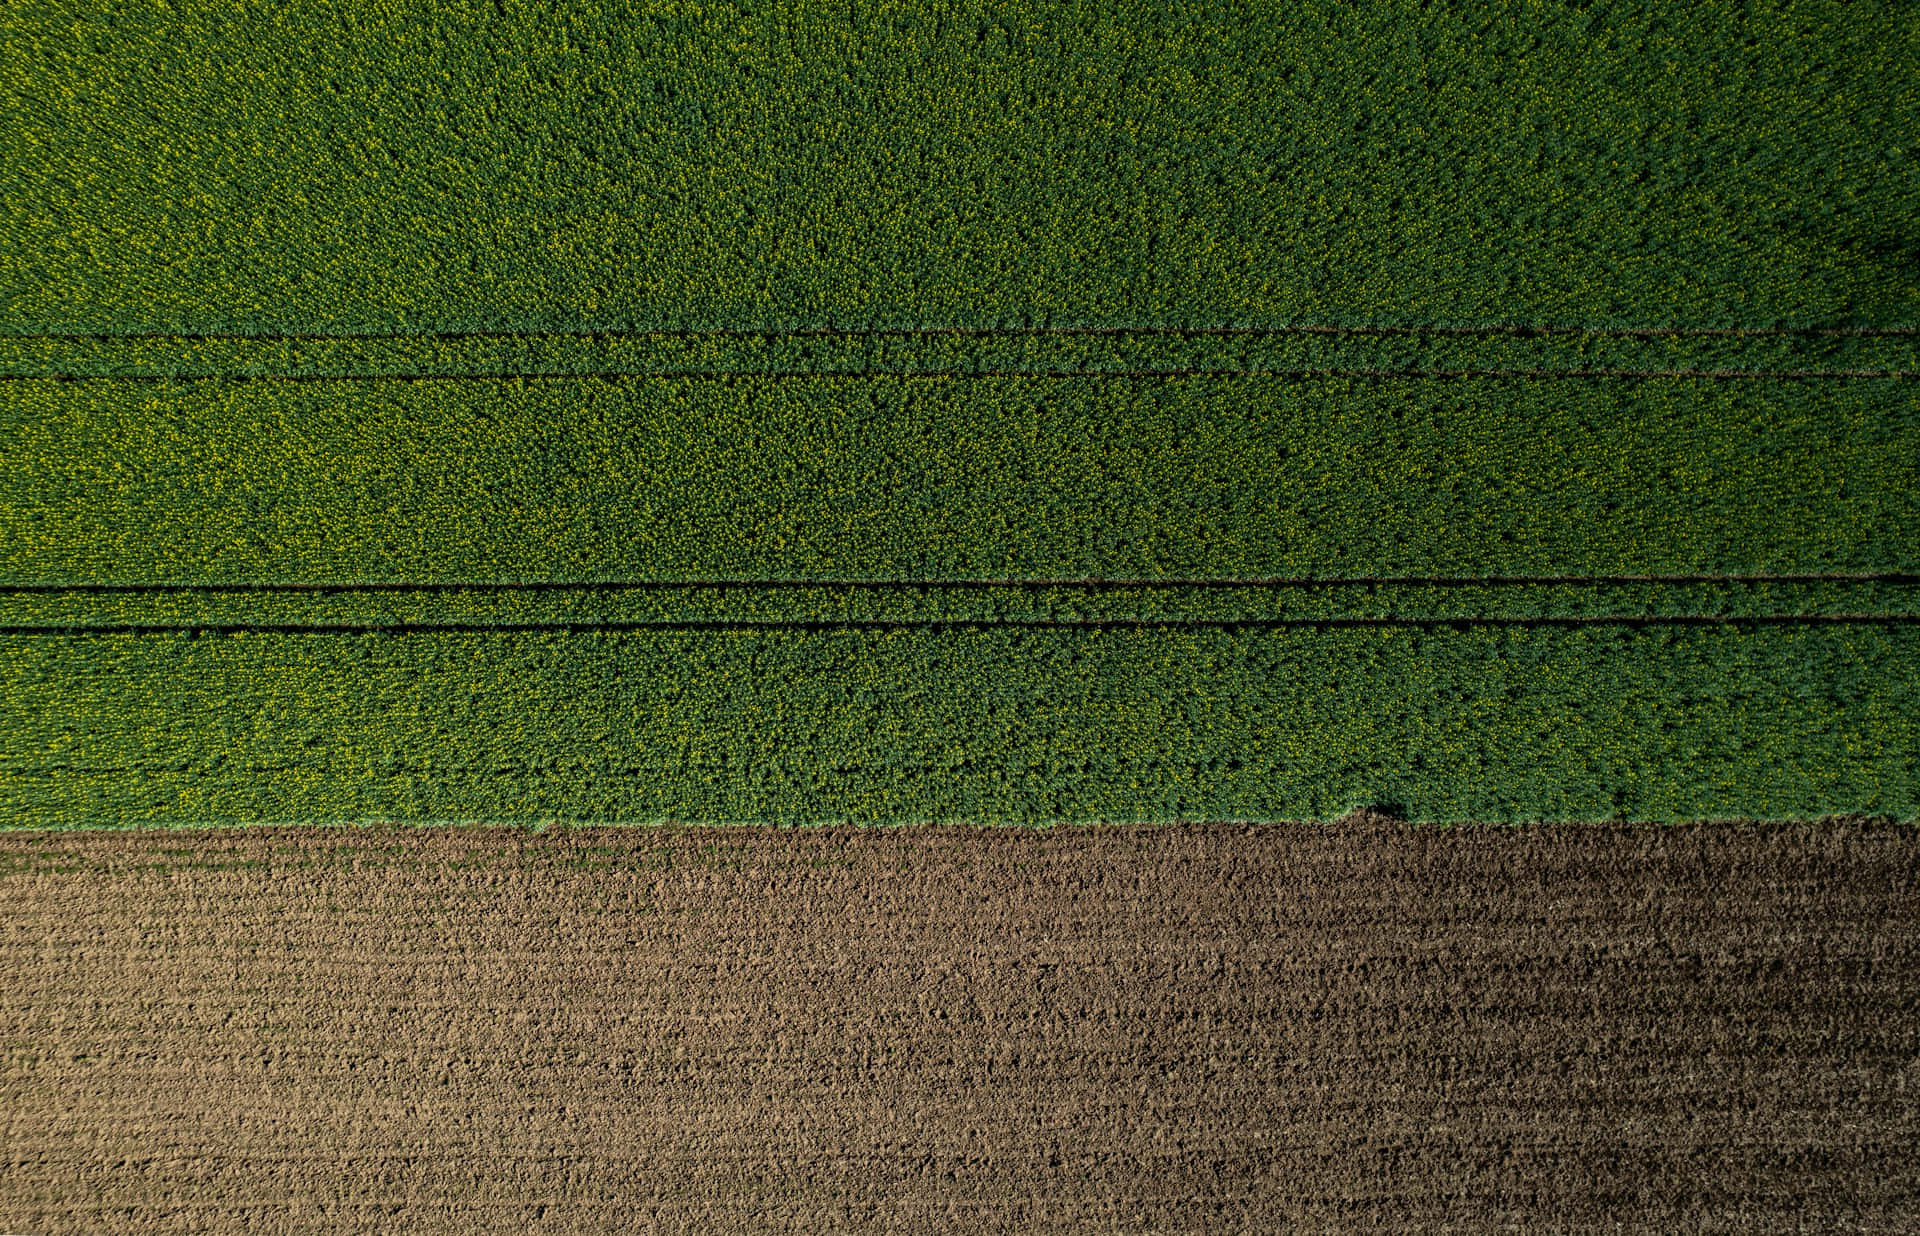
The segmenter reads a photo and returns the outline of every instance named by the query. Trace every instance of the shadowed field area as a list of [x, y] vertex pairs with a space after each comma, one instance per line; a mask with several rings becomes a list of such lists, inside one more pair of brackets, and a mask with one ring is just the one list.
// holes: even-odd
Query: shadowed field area
[[1903, 1229], [1918, 1223], [1920, 1087], [1920, 835], [1886, 824], [1413, 828], [1360, 818], [1339, 825], [1060, 830], [274, 830], [1, 836], [0, 1229], [11, 1231], [1128, 1231], [1348, 1230], [1381, 1226], [1662, 1230]]

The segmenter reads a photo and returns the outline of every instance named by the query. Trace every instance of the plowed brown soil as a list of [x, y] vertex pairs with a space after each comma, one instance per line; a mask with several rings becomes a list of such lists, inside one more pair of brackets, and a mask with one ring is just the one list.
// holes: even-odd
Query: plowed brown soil
[[1286, 1229], [1912, 1230], [1920, 1224], [1920, 834], [1908, 827], [1831, 820], [1823, 824], [1431, 830], [1381, 824], [1058, 831], [245, 831], [0, 837], [0, 1232], [1276, 1231]]

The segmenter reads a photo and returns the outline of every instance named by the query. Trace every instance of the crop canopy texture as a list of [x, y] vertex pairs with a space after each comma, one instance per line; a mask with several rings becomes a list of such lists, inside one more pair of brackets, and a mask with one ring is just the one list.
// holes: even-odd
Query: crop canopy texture
[[27, 826], [392, 818], [863, 822], [1325, 817], [1383, 802], [1426, 820], [1920, 813], [1920, 159], [1920, 32], [1905, 5], [1181, 4], [1019, 5], [113, 4], [90, 0], [0, 11], [0, 589], [0, 821]]

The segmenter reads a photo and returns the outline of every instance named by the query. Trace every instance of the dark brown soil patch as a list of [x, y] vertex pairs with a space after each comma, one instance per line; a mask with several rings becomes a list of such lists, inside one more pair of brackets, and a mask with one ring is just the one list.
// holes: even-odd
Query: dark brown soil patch
[[1410, 829], [1375, 813], [1342, 826], [1002, 831], [248, 831], [0, 836], [0, 1231], [1205, 1231], [1456, 1229], [1910, 1230], [1920, 1223], [1920, 833], [1884, 823]]

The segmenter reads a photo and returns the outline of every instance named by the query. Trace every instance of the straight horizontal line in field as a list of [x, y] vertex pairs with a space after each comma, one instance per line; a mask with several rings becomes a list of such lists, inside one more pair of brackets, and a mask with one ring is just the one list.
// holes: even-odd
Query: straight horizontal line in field
[[292, 581], [0, 583], [0, 594], [245, 593], [666, 590], [683, 589], [827, 589], [889, 590], [937, 589], [1077, 589], [1094, 590], [1364, 587], [1484, 587], [1842, 583], [1920, 584], [1920, 573], [1886, 572], [1512, 576], [1289, 577], [1102, 577], [958, 578], [733, 578], [458, 581]]
[[1069, 336], [1121, 336], [1182, 337], [1311, 335], [1417, 337], [1426, 335], [1480, 337], [1580, 336], [1615, 337], [1894, 337], [1920, 334], [1920, 326], [1864, 327], [1735, 327], [1657, 326], [1605, 327], [1556, 324], [1440, 325], [1378, 325], [1290, 324], [1234, 326], [1142, 326], [790, 328], [649, 328], [326, 332], [162, 331], [0, 333], [0, 339], [69, 342], [108, 342], [140, 340], [205, 341], [305, 341], [515, 339], [859, 337], [874, 338]]
[[753, 378], [908, 379], [1017, 378], [1059, 379], [1093, 377], [1122, 379], [1271, 377], [1301, 379], [1349, 378], [1439, 380], [1462, 379], [1698, 379], [1717, 380], [1920, 379], [1920, 370], [1888, 369], [1814, 369], [1792, 370], [1667, 368], [1663, 369], [1530, 369], [1522, 368], [1402, 369], [1348, 368], [1257, 369], [1201, 369], [971, 369], [851, 370], [808, 369], [523, 371], [422, 373], [418, 372], [290, 373], [83, 374], [69, 373], [0, 373], [0, 381], [97, 382], [277, 382], [281, 383], [589, 380], [606, 381], [632, 378], [709, 379]]
[[1920, 336], [1722, 336], [1539, 334], [1370, 334], [1295, 331], [1227, 334], [1028, 333], [1024, 334], [582, 334], [378, 337], [40, 340], [0, 337], [0, 374], [29, 377], [270, 380], [489, 378], [592, 375], [835, 375], [1001, 376], [1341, 374], [1345, 375], [1602, 374], [1710, 373], [1717, 375], [1874, 375], [1920, 371]]
[[873, 619], [824, 620], [806, 619], [677, 620], [474, 623], [457, 622], [214, 624], [27, 624], [0, 626], [0, 636], [157, 635], [232, 635], [248, 633], [302, 635], [453, 633], [574, 633], [648, 631], [760, 631], [1039, 629], [1208, 629], [1235, 630], [1484, 627], [1632, 627], [1848, 625], [1920, 625], [1920, 613], [1837, 613], [1831, 614], [1696, 615], [1470, 616], [1287, 618]]

